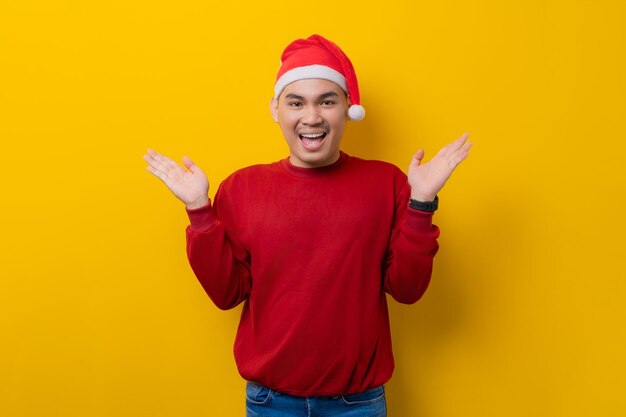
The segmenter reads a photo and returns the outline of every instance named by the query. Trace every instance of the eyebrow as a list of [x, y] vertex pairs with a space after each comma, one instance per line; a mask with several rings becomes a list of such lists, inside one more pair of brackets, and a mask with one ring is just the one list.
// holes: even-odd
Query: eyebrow
[[[339, 96], [336, 92], [332, 91], [319, 95], [318, 100], [322, 100], [330, 97], [334, 97], [338, 98]], [[304, 100], [304, 97], [298, 95], [293, 93], [290, 93], [285, 96], [285, 98], [291, 99]]]

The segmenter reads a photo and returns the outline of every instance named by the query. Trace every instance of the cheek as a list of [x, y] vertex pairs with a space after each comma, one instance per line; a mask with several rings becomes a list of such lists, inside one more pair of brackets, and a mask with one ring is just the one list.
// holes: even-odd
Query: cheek
[[335, 115], [333, 119], [329, 120], [331, 125], [336, 130], [343, 131], [346, 125], [346, 120], [345, 115], [341, 114], [339, 115]]
[[284, 132], [289, 132], [294, 130], [296, 125], [296, 122], [293, 117], [286, 117], [282, 114], [278, 121], [279, 125], [283, 131]]

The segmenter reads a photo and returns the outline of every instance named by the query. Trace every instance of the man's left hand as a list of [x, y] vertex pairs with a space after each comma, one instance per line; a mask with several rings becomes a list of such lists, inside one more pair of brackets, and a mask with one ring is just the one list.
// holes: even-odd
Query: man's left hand
[[458, 139], [444, 147], [438, 152], [434, 158], [425, 164], [421, 164], [425, 151], [421, 149], [414, 155], [408, 170], [408, 181], [411, 188], [411, 198], [419, 201], [426, 202], [433, 201], [438, 193], [443, 187], [456, 167], [468, 156], [471, 142], [467, 142], [468, 135], [466, 132]]

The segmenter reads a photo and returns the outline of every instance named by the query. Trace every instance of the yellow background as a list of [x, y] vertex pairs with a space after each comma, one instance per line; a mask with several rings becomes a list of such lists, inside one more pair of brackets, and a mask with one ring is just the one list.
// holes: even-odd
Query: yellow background
[[237, 374], [231, 351], [240, 309], [220, 312], [209, 301], [187, 265], [184, 250], [185, 213], [182, 206], [145, 168], [142, 155], [149, 146], [178, 159], [187, 153], [209, 174], [213, 191], [232, 170], [254, 163], [275, 161], [288, 155], [278, 127], [270, 120], [268, 106], [281, 51], [290, 40], [318, 32], [335, 41], [349, 54], [357, 70], [367, 116], [363, 122], [350, 124], [343, 145], [348, 154], [391, 161], [404, 169], [416, 148], [424, 147], [428, 157], [467, 130], [476, 146], [441, 194], [441, 208], [435, 218], [443, 233], [431, 287], [422, 301], [410, 307], [392, 303], [391, 314], [397, 369], [387, 388], [390, 417], [557, 416], [613, 416], [626, 414], [625, 376], [624, 191], [626, 90], [625, 7], [621, 1], [388, 1], [375, 3], [348, 1], [281, 2], [1, 0], [0, 5], [0, 190], [2, 197], [0, 224], [0, 416], [242, 416], [244, 383]]

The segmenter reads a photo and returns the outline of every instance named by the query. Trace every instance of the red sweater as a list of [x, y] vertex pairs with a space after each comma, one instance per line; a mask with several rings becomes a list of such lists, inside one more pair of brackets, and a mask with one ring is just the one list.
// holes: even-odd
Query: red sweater
[[234, 347], [235, 360], [242, 377], [285, 393], [300, 396], [349, 394], [363, 391], [388, 382], [394, 367], [387, 307], [386, 292], [402, 303], [414, 303], [423, 295], [429, 283], [439, 230], [432, 223], [432, 214], [408, 208], [410, 190], [405, 174], [391, 164], [354, 158], [342, 153], [340, 159], [331, 166], [311, 169], [294, 167], [287, 159], [272, 164], [252, 166], [235, 172], [222, 183], [211, 206], [188, 211], [191, 223], [187, 230], [187, 253], [192, 268], [211, 300], [221, 309], [229, 309], [245, 301]]

